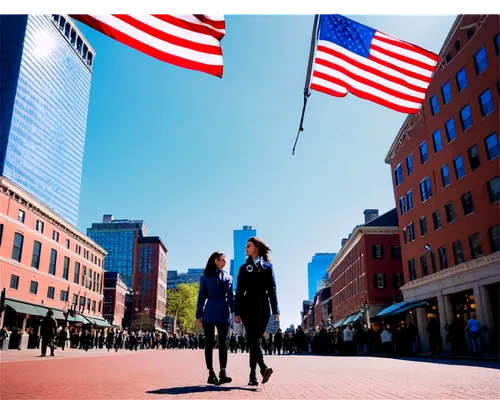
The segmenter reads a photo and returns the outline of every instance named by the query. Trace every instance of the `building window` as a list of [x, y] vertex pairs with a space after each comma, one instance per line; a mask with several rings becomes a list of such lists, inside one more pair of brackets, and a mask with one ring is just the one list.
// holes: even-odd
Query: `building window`
[[87, 286], [87, 281], [86, 270], [86, 266], [84, 265], [82, 270], [82, 274], [81, 285], [86, 288]]
[[69, 295], [68, 291], [61, 290], [60, 293], [60, 300], [66, 302], [68, 301]]
[[10, 284], [10, 288], [13, 289], [17, 290], [18, 289], [19, 281], [19, 276], [15, 275], [11, 275]]
[[98, 303], [98, 313], [101, 313], [101, 310], [102, 304], [100, 300]]
[[75, 262], [74, 277], [74, 283], [79, 284], [80, 267], [80, 263], [79, 262]]
[[446, 61], [447, 63], [451, 62], [452, 58], [451, 54], [449, 52], [446, 56]]
[[475, 63], [476, 74], [479, 75], [485, 70], [487, 69], [488, 65], [486, 50], [484, 46], [476, 53], [476, 54], [474, 59]]
[[494, 44], [497, 56], [499, 55], [500, 47], [500, 33], [494, 37]]
[[394, 274], [393, 275], [393, 284], [395, 289], [399, 289], [400, 287], [404, 285], [404, 275], [400, 273], [396, 273]]
[[493, 179], [488, 182], [488, 189], [490, 201], [490, 203], [494, 203], [499, 201], [500, 199], [500, 176], [497, 176], [497, 177]]
[[448, 202], [450, 203], [445, 204], [445, 210], [446, 218], [448, 223], [451, 223], [455, 221], [456, 217], [455, 211], [453, 206], [453, 202]]
[[52, 299], [54, 299], [55, 289], [55, 287], [49, 286], [48, 289], [47, 294], [47, 298]]
[[412, 221], [408, 226], [408, 234], [410, 242], [413, 242], [415, 240], [414, 225]]
[[422, 275], [422, 277], [424, 277], [428, 275], [428, 269], [427, 258], [426, 254], [424, 254], [420, 256], [420, 260]]
[[453, 250], [454, 255], [455, 265], [458, 265], [464, 262], [465, 262], [462, 245], [460, 240], [458, 241], [457, 241], [452, 244]]
[[70, 259], [68, 257], [64, 257], [64, 264], [63, 275], [63, 279], [68, 280], [69, 274], [69, 269]]
[[433, 141], [434, 149], [435, 153], [440, 152], [438, 151], [442, 150], [442, 143], [441, 138], [440, 131], [439, 129], [435, 131], [433, 135]]
[[428, 160], [428, 156], [426, 140], [419, 146], [420, 152], [420, 154], [421, 164], [425, 164]]
[[91, 290], [92, 288], [92, 269], [89, 268], [88, 284], [87, 288]]
[[25, 212], [23, 210], [19, 210], [18, 213], [18, 220], [23, 223], [25, 222]]
[[402, 182], [403, 178], [402, 173], [402, 168], [401, 164], [399, 164], [394, 171], [395, 183], [396, 181], [396, 186], [399, 186]]
[[465, 67], [459, 70], [459, 71], [456, 75], [456, 80], [459, 93], [460, 92], [465, 89], [468, 85], [468, 84]]
[[399, 200], [400, 209], [401, 213], [401, 215], [404, 215], [406, 213], [405, 198], [403, 195]]
[[373, 257], [377, 259], [381, 259], [384, 257], [384, 253], [383, 246], [381, 245], [373, 245], [372, 248], [372, 253]]
[[86, 301], [85, 297], [81, 296], [80, 298], [80, 302], [79, 306], [82, 313], [85, 309], [85, 305]]
[[69, 249], [70, 249], [70, 240], [68, 239], [66, 239], [66, 248]]
[[49, 274], [56, 275], [56, 271], [57, 255], [57, 251], [53, 249], [51, 249], [51, 254], [49, 268]]
[[439, 110], [439, 106], [438, 101], [436, 95], [434, 95], [430, 98], [430, 102], [432, 114], [433, 116], [437, 114]]
[[98, 293], [100, 293], [100, 284], [101, 278], [100, 274], [97, 274], [96, 287], [97, 294]]
[[0, 224], [0, 246], [2, 242], [3, 232], [3, 224]]
[[57, 242], [59, 241], [59, 232], [53, 231], [53, 235], [52, 239]]
[[410, 281], [416, 280], [417, 278], [416, 272], [415, 263], [414, 259], [412, 259], [408, 261], [409, 277]]
[[450, 184], [450, 181], [448, 167], [447, 165], [443, 165], [445, 166], [441, 167], [441, 172], [442, 184], [444, 188]]
[[15, 233], [13, 246], [12, 255], [12, 259], [16, 261], [21, 262], [22, 253], [23, 247], [24, 236], [18, 233]]
[[472, 258], [475, 259], [480, 257], [484, 255], [481, 244], [480, 240], [479, 233], [474, 233], [473, 235], [469, 236], [469, 241], [471, 252]]
[[413, 208], [412, 191], [411, 189], [407, 192], [407, 196], [408, 210], [409, 211], [413, 209]]
[[39, 220], [36, 220], [36, 230], [43, 234], [44, 232], [44, 222]]
[[469, 192], [461, 196], [464, 213], [465, 216], [472, 214], [474, 211], [473, 199], [472, 198], [471, 192]]
[[470, 107], [468, 104], [461, 109], [460, 114], [461, 124], [463, 132], [464, 131], [468, 129], [472, 124], [472, 119]]
[[446, 247], [442, 247], [438, 249], [438, 251], [440, 262], [440, 266], [441, 270], [448, 268], [448, 264], [446, 251]]
[[457, 40], [455, 43], [455, 49], [457, 52], [460, 51], [460, 40]]
[[413, 171], [413, 167], [412, 154], [411, 154], [406, 158], [406, 163], [408, 177], [409, 176], [411, 175]]
[[92, 311], [95, 315], [96, 307], [96, 302], [94, 299], [92, 302]]
[[422, 203], [428, 200], [432, 195], [431, 183], [429, 177], [424, 178], [420, 183], [420, 191]]
[[38, 269], [39, 269], [40, 257], [41, 252], [41, 248], [42, 244], [40, 242], [36, 241], [34, 241], [34, 245], [33, 250], [31, 267]]
[[489, 233], [490, 241], [492, 249], [492, 253], [500, 250], [500, 225], [495, 225], [497, 226], [494, 226], [489, 229]]
[[30, 284], [30, 292], [31, 294], [35, 294], [36, 296], [38, 289], [38, 282], [34, 281], [31, 281]]
[[499, 154], [499, 147], [498, 140], [495, 133], [492, 134], [485, 138], [485, 144], [487, 155], [488, 160], [491, 160], [496, 158]]
[[420, 218], [420, 235], [423, 236], [427, 233], [427, 229], [426, 218], [425, 216]]
[[462, 156], [460, 155], [454, 159], [454, 166], [456, 178], [458, 180], [462, 178], [465, 174], [464, 164], [463, 163]]
[[71, 304], [75, 306], [75, 309], [77, 305], [78, 307], [78, 296], [77, 294], [73, 294], [72, 304], [71, 302]]
[[482, 116], [485, 117], [489, 115], [494, 109], [490, 89], [488, 89], [482, 93], [479, 97], [479, 100], [481, 112]]
[[433, 216], [433, 220], [434, 230], [436, 230], [440, 228], [441, 227], [441, 223], [439, 215], [439, 211], [435, 211], [432, 215]]
[[386, 286], [386, 279], [385, 274], [381, 273], [377, 273], [376, 275], [375, 273], [375, 288], [380, 289], [384, 289]]
[[468, 39], [471, 39], [474, 35], [474, 30], [470, 29], [469, 31], [468, 29], [467, 35]]
[[89, 298], [87, 298], [87, 311], [90, 312], [91, 308], [91, 299]]
[[455, 119], [451, 118], [445, 123], [445, 128], [447, 139], [449, 143], [453, 141], [456, 137], [456, 132], [454, 124], [454, 120]]
[[403, 237], [404, 243], [406, 246], [407, 242], [407, 235], [406, 228], [403, 228]]
[[479, 167], [480, 166], [480, 162], [479, 153], [477, 145], [475, 145], [468, 149], [468, 156], [471, 169], [473, 171]]
[[451, 88], [450, 83], [448, 80], [442, 87], [441, 90], [443, 100], [443, 104], [445, 105], [450, 101], [452, 96], [451, 92]]
[[399, 246], [392, 245], [391, 248], [391, 255], [392, 259], [401, 259], [401, 247]]

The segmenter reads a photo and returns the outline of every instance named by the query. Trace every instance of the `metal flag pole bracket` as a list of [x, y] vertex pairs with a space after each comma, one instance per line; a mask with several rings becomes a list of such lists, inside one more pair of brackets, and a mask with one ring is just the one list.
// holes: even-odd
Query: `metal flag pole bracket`
[[308, 67], [305, 84], [304, 91], [304, 100], [301, 118], [299, 127], [295, 142], [292, 151], [292, 155], [294, 155], [296, 147], [300, 133], [304, 130], [303, 123], [307, 102], [308, 99], [311, 94], [309, 89], [310, 85], [311, 78], [314, 59], [315, 50], [317, 38], [318, 27], [319, 19], [319, 15], [315, 15], [314, 20], [311, 38], [311, 42]]

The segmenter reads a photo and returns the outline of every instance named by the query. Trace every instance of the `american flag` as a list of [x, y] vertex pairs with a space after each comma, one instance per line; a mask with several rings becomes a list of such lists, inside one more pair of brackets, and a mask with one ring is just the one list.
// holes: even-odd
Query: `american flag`
[[315, 63], [310, 88], [337, 97], [343, 97], [350, 93], [400, 112], [412, 114], [417, 113], [424, 100], [426, 91], [439, 59], [437, 55], [410, 43], [398, 39], [339, 15], [321, 15]]
[[225, 36], [225, 23], [223, 15], [116, 15], [70, 15], [75, 19], [126, 45], [162, 61], [181, 67], [204, 72], [222, 78], [223, 70], [223, 61], [220, 41]]

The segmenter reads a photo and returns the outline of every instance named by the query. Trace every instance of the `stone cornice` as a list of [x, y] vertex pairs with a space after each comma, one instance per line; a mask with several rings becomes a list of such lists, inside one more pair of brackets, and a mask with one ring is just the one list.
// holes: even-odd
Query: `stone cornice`
[[45, 207], [38, 204], [20, 189], [4, 177], [0, 177], [0, 192], [4, 194], [12, 200], [16, 202], [59, 229], [70, 237], [78, 241], [104, 258], [109, 253], [86, 236], [82, 234], [74, 227], [54, 215]]
[[427, 276], [410, 282], [401, 287], [400, 290], [403, 291], [415, 288], [440, 281], [446, 278], [466, 272], [479, 268], [492, 263], [500, 264], [500, 251], [498, 251], [489, 255], [463, 263], [457, 266], [446, 269]]

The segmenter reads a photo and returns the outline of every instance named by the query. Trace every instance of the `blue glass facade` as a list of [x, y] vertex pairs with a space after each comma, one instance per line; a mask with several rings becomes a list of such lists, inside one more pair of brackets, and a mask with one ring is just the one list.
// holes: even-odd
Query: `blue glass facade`
[[118, 272], [127, 287], [132, 288], [133, 257], [135, 240], [135, 230], [101, 231], [88, 229], [87, 234], [89, 237], [106, 250], [108, 254], [105, 259], [104, 270], [111, 272]]
[[234, 268], [233, 285], [233, 289], [236, 290], [237, 282], [238, 275], [240, 266], [245, 264], [247, 258], [245, 252], [247, 240], [251, 237], [257, 235], [257, 231], [250, 226], [243, 226], [243, 230], [234, 230], [233, 233], [234, 257]]
[[[92, 72], [90, 67], [82, 58], [82, 54], [70, 42], [70, 34], [74, 34], [82, 44], [82, 37], [73, 30], [73, 26], [66, 19], [60, 31], [51, 16], [45, 15], [13, 16], [3, 14], [0, 21], [1, 30], [0, 58], [1, 62], [0, 125], [0, 174], [31, 194], [69, 222], [76, 226], [78, 214], [84, 146]], [[64, 36], [68, 29], [68, 39]]]
[[308, 296], [309, 300], [314, 300], [314, 297], [317, 292], [317, 286], [319, 281], [327, 274], [327, 270], [329, 266], [333, 261], [337, 253], [317, 253], [313, 256], [312, 260], [308, 265]]

